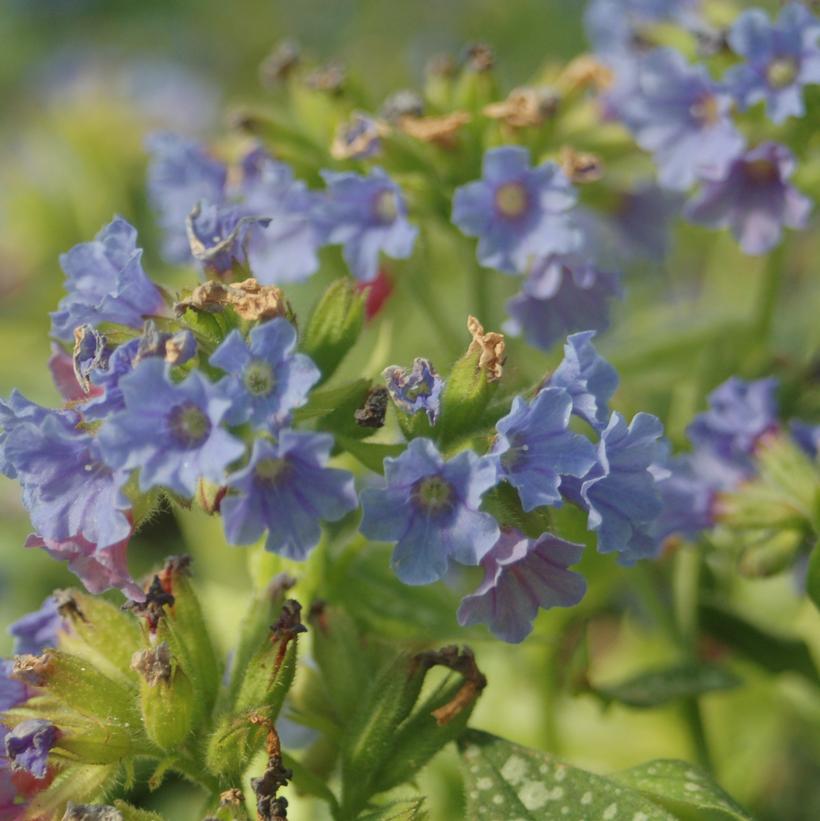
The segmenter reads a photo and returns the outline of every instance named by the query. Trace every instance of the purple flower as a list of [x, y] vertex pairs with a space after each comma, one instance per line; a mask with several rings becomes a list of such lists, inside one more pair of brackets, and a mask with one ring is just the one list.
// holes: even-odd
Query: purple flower
[[410, 416], [424, 410], [431, 425], [436, 423], [440, 409], [440, 398], [444, 383], [428, 359], [415, 358], [412, 371], [396, 366], [390, 366], [383, 371], [389, 393], [397, 408]]
[[418, 230], [408, 222], [405, 201], [399, 188], [381, 168], [373, 168], [367, 177], [352, 173], [321, 172], [328, 188], [321, 212], [321, 220], [327, 244], [342, 244], [344, 258], [355, 277], [364, 282], [372, 282], [378, 274], [380, 251], [394, 258], [408, 258], [412, 251]]
[[317, 271], [319, 265], [318, 250], [322, 243], [322, 236], [318, 220], [319, 197], [300, 180], [296, 180], [290, 167], [274, 160], [264, 152], [258, 150], [248, 154], [243, 163], [245, 175], [242, 186], [243, 201], [242, 212], [256, 217], [260, 222], [250, 230], [247, 242], [247, 259], [255, 277], [264, 284], [279, 284], [305, 280]]
[[518, 531], [504, 529], [492, 550], [480, 561], [484, 571], [484, 580], [475, 592], [463, 599], [458, 611], [458, 620], [462, 627], [484, 622], [498, 638], [511, 643], [519, 643], [532, 631], [532, 623], [540, 608], [546, 610], [552, 607], [570, 607], [580, 602], [586, 591], [586, 582], [580, 574], [567, 570], [569, 566], [580, 561], [584, 545], [569, 542], [547, 533], [543, 534], [536, 540], [528, 539]]
[[805, 111], [802, 90], [804, 85], [820, 83], [820, 48], [817, 41], [820, 36], [820, 21], [801, 3], [790, 3], [783, 8], [776, 23], [771, 23], [765, 12], [759, 9], [749, 9], [739, 16], [729, 32], [728, 41], [733, 51], [746, 59], [746, 62], [729, 70], [724, 79], [743, 109], [765, 99], [768, 115], [774, 123], [781, 123], [791, 116], [802, 117]]
[[695, 223], [713, 228], [729, 227], [745, 253], [752, 255], [765, 254], [780, 242], [783, 226], [798, 229], [805, 229], [812, 206], [811, 201], [796, 190], [788, 181], [795, 169], [794, 157], [787, 147], [768, 141], [752, 149], [732, 163], [725, 178], [713, 181], [704, 181], [702, 190], [685, 208], [685, 216]]
[[49, 722], [41, 719], [30, 719], [22, 722], [7, 734], [5, 738], [5, 744], [6, 754], [13, 770], [23, 770], [41, 779], [46, 776], [48, 761], [48, 753], [56, 743], [60, 733], [55, 726]]
[[577, 256], [553, 255], [539, 260], [526, 280], [521, 293], [506, 303], [510, 318], [503, 328], [512, 335], [523, 335], [530, 344], [546, 351], [558, 340], [572, 332], [587, 329], [605, 330], [609, 325], [609, 304], [611, 299], [622, 296], [618, 274], [601, 271], [592, 262]]
[[9, 628], [9, 632], [15, 640], [14, 649], [14, 654], [28, 654], [39, 655], [46, 647], [56, 647], [59, 632], [62, 628], [63, 621], [58, 609], [57, 602], [53, 596], [48, 596], [40, 609], [27, 614], [12, 624]]
[[116, 218], [100, 231], [94, 241], [80, 244], [61, 256], [60, 262], [66, 277], [67, 295], [61, 300], [58, 311], [52, 313], [52, 334], [61, 340], [73, 340], [74, 329], [85, 324], [95, 326], [102, 322], [111, 322], [141, 328], [145, 316], [160, 312], [164, 305], [161, 293], [145, 274], [141, 265], [142, 250], [136, 247], [136, 230], [121, 217]]
[[221, 393], [232, 402], [225, 418], [229, 424], [239, 424], [250, 421], [257, 428], [272, 424], [281, 425], [292, 410], [305, 404], [310, 390], [320, 378], [320, 372], [308, 356], [295, 352], [297, 338], [295, 329], [286, 319], [279, 317], [255, 327], [250, 332], [249, 342], [245, 341], [239, 331], [235, 330], [228, 335], [210, 358], [210, 363], [228, 373], [218, 384]]
[[229, 477], [227, 485], [230, 492], [222, 501], [221, 510], [226, 537], [230, 543], [243, 545], [255, 542], [267, 531], [266, 550], [302, 561], [321, 538], [321, 521], [337, 521], [358, 506], [352, 475], [346, 471], [326, 467], [333, 443], [331, 435], [282, 430], [276, 443], [257, 438], [248, 466]]
[[645, 413], [637, 413], [628, 427], [623, 417], [615, 411], [602, 434], [598, 447], [598, 463], [581, 485], [581, 496], [589, 511], [588, 528], [597, 533], [598, 550], [602, 553], [619, 552], [621, 562], [627, 563], [655, 555], [659, 546], [652, 529], [663, 507], [655, 477], [649, 468], [660, 463], [663, 457], [662, 444], [658, 441], [663, 434], [662, 424], [655, 416]]
[[491, 454], [497, 465], [499, 478], [507, 480], [517, 489], [524, 511], [530, 511], [542, 505], [560, 506], [562, 502], [559, 487], [562, 474], [582, 478], [596, 462], [595, 447], [584, 436], [569, 431], [568, 426], [573, 405], [571, 395], [562, 388], [549, 387], [541, 390], [530, 405], [521, 396], [514, 398], [511, 411], [496, 424], [497, 435]]
[[120, 345], [111, 353], [105, 366], [92, 370], [89, 374], [89, 382], [98, 389], [81, 407], [84, 418], [94, 420], [102, 419], [114, 412], [124, 409], [125, 405], [119, 385], [120, 379], [132, 371], [138, 359], [141, 342], [141, 338], [134, 338]]
[[480, 458], [471, 451], [463, 452], [446, 462], [431, 440], [416, 437], [399, 457], [384, 459], [386, 487], [368, 489], [362, 492], [363, 517], [360, 530], [369, 540], [397, 542], [391, 563], [399, 579], [406, 584], [417, 585], [435, 582], [446, 573], [450, 560], [469, 565], [477, 565], [498, 539], [500, 529], [492, 516], [479, 510], [482, 495], [497, 483], [496, 467], [492, 459]]
[[191, 256], [186, 228], [186, 220], [194, 207], [200, 202], [219, 204], [224, 200], [227, 170], [223, 164], [210, 157], [202, 146], [181, 136], [169, 133], [157, 133], [148, 138], [147, 147], [151, 156], [148, 172], [149, 197], [154, 210], [158, 212], [164, 235], [163, 253], [168, 262], [175, 263], [186, 263]]
[[678, 52], [665, 48], [656, 50], [639, 60], [637, 67], [636, 85], [628, 99], [624, 99], [619, 113], [633, 132], [639, 145], [646, 150], [653, 152], [658, 169], [660, 183], [665, 187], [682, 190], [689, 187], [699, 178], [720, 178], [725, 176], [731, 163], [743, 150], [745, 141], [730, 120], [731, 96], [713, 81], [704, 66], [688, 64]]
[[777, 428], [777, 379], [764, 379], [748, 382], [733, 376], [708, 395], [710, 410], [696, 416], [687, 430], [688, 436], [697, 449], [709, 451], [730, 468], [742, 475], [752, 476], [756, 471], [751, 457], [758, 442], [763, 436]]
[[456, 189], [454, 194], [452, 220], [465, 235], [479, 237], [477, 254], [480, 264], [509, 273], [522, 273], [528, 269], [533, 258], [555, 253], [573, 252], [580, 244], [582, 238], [570, 214], [577, 200], [576, 192], [557, 164], [549, 161], [532, 169], [528, 149], [515, 146], [504, 146], [486, 152], [483, 162], [483, 178]]
[[194, 371], [182, 382], [174, 383], [170, 378], [168, 365], [157, 358], [149, 358], [140, 362], [132, 372], [120, 380], [119, 385], [125, 404], [125, 409], [109, 417], [99, 432], [100, 446], [106, 462], [119, 471], [139, 468], [139, 487], [142, 492], [159, 485], [189, 498], [194, 494], [199, 480], [203, 479], [218, 484], [224, 481], [226, 467], [244, 454], [244, 445], [219, 426], [231, 403], [198, 372]]
[[11, 479], [17, 478], [17, 471], [14, 463], [6, 452], [6, 445], [15, 429], [30, 423], [38, 426], [45, 417], [52, 413], [59, 413], [60, 418], [64, 419], [68, 429], [73, 428], [80, 420], [79, 415], [71, 411], [59, 412], [51, 411], [29, 400], [22, 394], [18, 390], [14, 389], [7, 400], [0, 399], [0, 473]]
[[145, 598], [142, 589], [135, 583], [128, 570], [126, 553], [130, 535], [116, 544], [100, 547], [78, 536], [61, 541], [47, 540], [33, 533], [26, 541], [25, 546], [29, 548], [42, 548], [54, 559], [67, 562], [69, 570], [80, 578], [87, 590], [93, 594], [98, 594], [112, 588], [120, 589], [129, 598], [136, 601], [141, 601]]
[[592, 342], [596, 331], [584, 331], [569, 336], [564, 347], [564, 358], [549, 380], [549, 386], [566, 389], [572, 400], [572, 412], [586, 421], [594, 428], [601, 429], [606, 426], [609, 416], [608, 402], [618, 386], [618, 378], [616, 370], [598, 354]]
[[124, 471], [113, 468], [103, 460], [98, 440], [77, 427], [78, 417], [74, 413], [44, 410], [30, 418], [19, 419], [7, 430], [3, 447], [4, 455], [22, 487], [24, 504], [38, 533], [47, 540], [62, 541], [79, 536], [101, 548], [118, 542], [130, 535], [131, 527], [127, 514], [131, 505], [122, 489], [128, 477]]
[[214, 278], [223, 278], [233, 272], [236, 267], [242, 268], [247, 266], [247, 247], [251, 229], [257, 224], [267, 225], [270, 220], [244, 215], [238, 206], [223, 206], [204, 202], [196, 204], [186, 219], [186, 225], [191, 254], [201, 265], [207, 276]]
[[671, 220], [680, 213], [680, 195], [671, 193], [662, 189], [655, 184], [637, 186], [634, 190], [622, 193], [619, 198], [612, 219], [613, 226], [616, 230], [622, 251], [627, 257], [641, 256], [656, 261], [662, 261], [667, 255], [671, 242]]
[[812, 459], [816, 459], [820, 450], [820, 425], [812, 425], [800, 420], [792, 420], [790, 423], [790, 429], [793, 439], [802, 450]]

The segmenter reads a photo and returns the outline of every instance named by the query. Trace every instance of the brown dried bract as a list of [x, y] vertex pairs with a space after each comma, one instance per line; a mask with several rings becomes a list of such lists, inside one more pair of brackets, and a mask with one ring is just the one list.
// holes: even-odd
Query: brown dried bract
[[167, 643], [163, 641], [156, 648], [135, 652], [132, 657], [131, 666], [145, 681], [150, 686], [155, 686], [161, 683], [166, 683], [170, 682], [173, 670], [170, 649]]
[[[339, 125], [330, 149], [331, 156], [335, 159], [341, 160], [365, 156], [379, 139], [389, 133], [389, 127], [383, 122], [376, 120], [372, 120], [370, 126], [356, 135], [357, 126], [361, 124], [363, 118], [356, 119], [354, 114], [354, 120]], [[351, 140], [351, 134], [356, 134]]]
[[559, 102], [559, 98], [552, 89], [544, 88], [522, 87], [513, 90], [504, 101], [490, 104], [483, 109], [483, 114], [492, 119], [500, 120], [512, 128], [519, 128], [539, 126], [554, 114]]
[[32, 686], [43, 686], [47, 680], [52, 668], [52, 656], [47, 652], [40, 655], [20, 655], [15, 657], [11, 677], [16, 680]]
[[228, 284], [212, 280], [195, 287], [189, 298], [175, 304], [175, 311], [178, 317], [188, 308], [215, 313], [230, 307], [243, 319], [256, 321], [289, 316], [289, 307], [281, 289], [275, 286], [262, 285], [253, 278], [248, 278], [240, 283]]
[[404, 133], [413, 138], [424, 142], [436, 144], [444, 148], [453, 148], [457, 143], [458, 132], [472, 119], [468, 112], [456, 111], [446, 115], [421, 117], [403, 116], [398, 121], [398, 127]]
[[473, 652], [467, 646], [460, 650], [452, 644], [437, 651], [428, 651], [420, 653], [414, 658], [415, 666], [410, 674], [415, 674], [420, 671], [426, 671], [435, 666], [446, 667], [463, 676], [464, 682], [451, 700], [431, 713], [439, 726], [446, 725], [476, 700], [487, 684], [487, 680], [477, 666]]
[[613, 71], [591, 55], [585, 54], [577, 57], [568, 64], [558, 79], [558, 86], [568, 91], [574, 91], [592, 87], [599, 91], [604, 91], [612, 85], [614, 78]]
[[601, 179], [603, 172], [603, 163], [597, 155], [590, 153], [578, 151], [570, 146], [562, 146], [559, 155], [559, 164], [569, 180], [574, 183], [579, 184], [593, 182]]
[[478, 368], [486, 372], [488, 381], [493, 382], [502, 378], [505, 359], [505, 340], [503, 334], [495, 332], [485, 332], [480, 322], [473, 316], [468, 316], [467, 327], [473, 338], [468, 348], [467, 354], [479, 352]]

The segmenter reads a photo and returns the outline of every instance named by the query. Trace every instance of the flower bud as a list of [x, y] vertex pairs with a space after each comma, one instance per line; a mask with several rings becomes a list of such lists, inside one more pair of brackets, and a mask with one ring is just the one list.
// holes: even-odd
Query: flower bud
[[156, 648], [136, 652], [133, 657], [132, 667], [140, 676], [140, 699], [143, 723], [149, 738], [161, 748], [170, 751], [182, 743], [193, 727], [194, 695], [190, 680], [173, 658], [167, 642], [161, 642]]
[[358, 291], [354, 284], [345, 279], [338, 279], [331, 284], [322, 296], [311, 314], [303, 333], [301, 343], [301, 350], [312, 358], [322, 373], [322, 381], [327, 380], [335, 371], [343, 359], [359, 338], [364, 322], [365, 295]]

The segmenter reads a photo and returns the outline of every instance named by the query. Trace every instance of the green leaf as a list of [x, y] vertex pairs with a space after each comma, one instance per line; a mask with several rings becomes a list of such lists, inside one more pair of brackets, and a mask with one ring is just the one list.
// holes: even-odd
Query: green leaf
[[398, 800], [366, 812], [358, 816], [356, 821], [424, 821], [428, 816], [423, 807], [425, 799], [421, 797], [412, 799]]
[[336, 435], [336, 444], [345, 450], [367, 468], [379, 474], [383, 474], [384, 470], [383, 463], [385, 458], [398, 456], [405, 450], [405, 446], [400, 444], [385, 444], [364, 442], [341, 435]]
[[467, 805], [465, 817], [473, 819], [519, 819], [523, 821], [565, 821], [569, 819], [625, 819], [645, 821], [676, 821], [676, 817], [639, 792], [627, 788], [611, 779], [568, 766], [543, 753], [520, 746], [483, 732], [467, 731], [459, 741], [464, 775]]
[[674, 760], [656, 760], [614, 775], [617, 780], [628, 785], [672, 812], [677, 817], [686, 821], [708, 821], [747, 820], [752, 818], [701, 769], [686, 762]]
[[607, 702], [613, 701], [639, 708], [649, 708], [658, 706], [674, 700], [713, 691], [732, 689], [742, 682], [737, 676], [720, 666], [712, 664], [685, 664], [669, 667], [649, 670], [618, 684], [592, 687], [592, 691]]
[[816, 607], [820, 610], [820, 544], [814, 546], [814, 548], [810, 556], [807, 569], [806, 586], [807, 594]]
[[642, 821], [749, 821], [751, 817], [700, 769], [683, 761], [657, 760], [605, 778], [556, 761], [549, 755], [520, 746], [483, 732], [466, 731], [459, 742], [466, 785], [467, 807], [466, 817], [478, 819], [516, 818], [525, 821], [564, 821], [568, 819], [592, 819]]
[[310, 395], [308, 402], [305, 406], [294, 411], [294, 422], [300, 422], [328, 415], [337, 409], [340, 405], [348, 403], [353, 396], [358, 397], [366, 394], [370, 386], [370, 380], [360, 379], [352, 383], [336, 388], [313, 391]]

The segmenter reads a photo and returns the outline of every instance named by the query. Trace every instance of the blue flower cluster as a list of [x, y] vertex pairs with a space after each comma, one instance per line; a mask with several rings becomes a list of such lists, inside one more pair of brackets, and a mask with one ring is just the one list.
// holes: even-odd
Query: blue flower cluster
[[380, 252], [399, 259], [410, 257], [418, 230], [408, 222], [404, 194], [382, 169], [375, 167], [367, 174], [322, 172], [327, 187], [324, 192], [313, 191], [295, 177], [291, 168], [256, 147], [240, 160], [236, 175], [208, 153], [203, 146], [177, 135], [162, 133], [150, 138], [149, 192], [165, 235], [164, 252], [169, 262], [184, 263], [194, 256], [210, 276], [225, 276], [235, 269], [249, 270], [264, 284], [304, 281], [319, 268], [319, 249], [325, 245], [341, 245], [345, 260], [354, 276], [364, 282], [372, 282], [378, 274]]
[[[734, 111], [742, 112], [763, 101], [772, 124], [779, 125], [805, 114], [804, 87], [820, 83], [820, 21], [800, 2], [787, 3], [774, 22], [761, 9], [744, 10], [727, 32], [716, 32], [706, 23], [701, 2], [650, 2], [646, 0], [593, 0], [587, 11], [587, 30], [600, 58], [612, 69], [616, 81], [603, 98], [605, 114], [621, 121], [631, 130], [638, 144], [653, 155], [662, 187], [683, 192], [695, 185], [700, 187], [683, 211], [692, 222], [712, 228], [730, 228], [745, 254], [765, 254], [780, 242], [783, 228], [805, 229], [813, 204], [789, 182], [796, 164], [791, 150], [782, 143], [766, 141], [750, 146]], [[647, 48], [653, 24], [675, 21], [705, 40], [726, 43], [739, 61], [716, 80], [705, 63], [692, 64], [679, 52], [668, 47]]]
[[609, 326], [609, 302], [620, 295], [619, 275], [601, 270], [589, 255], [590, 242], [577, 209], [577, 193], [558, 164], [549, 160], [533, 169], [527, 149], [515, 146], [504, 146], [487, 151], [484, 157], [482, 179], [458, 188], [454, 194], [452, 220], [466, 235], [479, 238], [477, 256], [480, 264], [511, 274], [525, 275], [522, 291], [507, 304], [511, 319], [504, 328], [511, 334], [524, 336], [530, 344], [546, 350], [569, 332], [587, 329], [603, 330]]
[[[515, 488], [522, 511], [561, 506], [566, 499], [585, 511], [601, 552], [616, 552], [624, 564], [656, 555], [660, 543], [654, 534], [662, 508], [658, 479], [666, 473], [656, 465], [663, 458], [662, 425], [656, 417], [639, 412], [628, 426], [621, 414], [609, 411], [608, 403], [617, 386], [617, 372], [594, 350], [592, 330], [568, 337], [563, 361], [533, 398], [515, 397], [510, 412], [496, 423], [494, 442], [484, 456], [467, 449], [447, 460], [429, 437], [414, 438], [399, 457], [385, 459], [385, 485], [362, 491], [362, 533], [370, 539], [395, 543], [392, 566], [400, 579], [409, 585], [426, 584], [444, 578], [451, 563], [482, 566], [486, 577], [476, 592], [465, 598], [457, 616], [463, 625], [485, 621], [500, 639], [519, 642], [530, 632], [537, 609], [576, 604], [586, 591], [583, 579], [566, 568], [580, 559], [582, 547], [547, 532], [532, 540], [508, 523], [481, 508], [489, 492], [504, 482]], [[598, 442], [569, 428], [573, 414], [588, 424]], [[429, 410], [421, 404], [414, 411], [401, 391], [393, 398], [402, 413]], [[417, 383], [429, 364], [417, 359]], [[395, 369], [389, 369], [388, 380], [395, 379]]]

